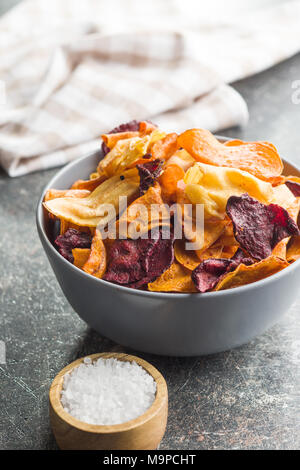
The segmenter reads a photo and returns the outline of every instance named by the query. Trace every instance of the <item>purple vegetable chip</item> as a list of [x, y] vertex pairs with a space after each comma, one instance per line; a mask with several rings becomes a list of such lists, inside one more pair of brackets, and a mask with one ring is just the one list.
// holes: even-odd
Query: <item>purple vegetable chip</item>
[[[112, 129], [111, 131], [107, 132], [107, 134], [111, 134], [125, 132], [134, 132], [139, 131], [139, 125], [141, 121], [133, 120], [132, 121], [122, 124]], [[110, 148], [103, 142], [102, 144], [102, 148], [103, 156], [110, 152]], [[152, 122], [148, 120], [147, 122], [151, 123]]]
[[235, 254], [231, 259], [219, 259], [215, 258], [207, 259], [202, 262], [196, 267], [192, 273], [192, 279], [196, 287], [199, 292], [204, 293], [213, 289], [224, 276], [228, 273], [236, 269], [238, 265], [242, 263], [248, 265], [252, 264], [253, 260], [250, 258], [245, 256], [244, 252], [239, 248]]
[[231, 196], [227, 202], [226, 211], [233, 223], [234, 235], [242, 248], [252, 257], [258, 260], [264, 259], [271, 255], [273, 248], [283, 239], [292, 235], [299, 235], [300, 233], [298, 226], [293, 220], [285, 209], [280, 206], [275, 204], [265, 205], [254, 199], [246, 193], [241, 196]]
[[139, 187], [140, 195], [143, 195], [149, 188], [149, 187], [153, 185], [155, 181], [161, 173], [163, 164], [163, 160], [156, 159], [156, 160], [148, 162], [144, 164], [141, 164], [137, 165], [138, 170], [140, 178], [140, 183]]
[[55, 243], [58, 248], [59, 253], [67, 260], [72, 263], [74, 262], [73, 254], [72, 253], [72, 249], [77, 248], [90, 248], [92, 240], [91, 233], [81, 232], [78, 230], [70, 228], [63, 235], [59, 235], [55, 240]]
[[112, 246], [110, 252], [110, 262], [106, 273], [103, 279], [118, 284], [128, 287], [137, 288], [141, 287], [157, 278], [167, 269], [168, 269], [174, 260], [173, 237], [167, 240], [162, 239], [161, 233], [159, 230], [153, 238], [132, 240], [116, 240]]
[[300, 184], [295, 182], [290, 181], [286, 181], [285, 183], [287, 187], [288, 187], [295, 197], [300, 197]]

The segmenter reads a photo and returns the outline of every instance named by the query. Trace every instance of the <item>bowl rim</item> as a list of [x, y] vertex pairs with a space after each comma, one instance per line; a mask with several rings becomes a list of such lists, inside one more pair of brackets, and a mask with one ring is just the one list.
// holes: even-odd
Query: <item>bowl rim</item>
[[[79, 275], [86, 279], [90, 279], [92, 282], [96, 282], [105, 287], [119, 290], [127, 293], [127, 294], [143, 296], [155, 298], [172, 298], [185, 299], [192, 296], [196, 298], [213, 298], [222, 296], [235, 295], [261, 287], [268, 285], [271, 282], [278, 279], [294, 270], [299, 266], [300, 258], [278, 272], [258, 281], [241, 286], [225, 290], [202, 293], [194, 293], [158, 292], [146, 291], [127, 287], [116, 284], [97, 278], [75, 266], [60, 255], [48, 238], [43, 226], [42, 221], [43, 212], [42, 208], [42, 204], [46, 191], [53, 186], [53, 181], [67, 173], [72, 167], [85, 160], [97, 154], [99, 152], [93, 152], [87, 154], [82, 157], [75, 160], [66, 165], [57, 172], [44, 187], [38, 202], [36, 210], [36, 223], [39, 234], [55, 257], [61, 262], [64, 263], [66, 268], [73, 270]], [[236, 139], [218, 135], [214, 136], [222, 142]], [[293, 163], [289, 163], [287, 160], [283, 159], [283, 163], [287, 163], [296, 169], [300, 174], [300, 169]]]
[[[72, 427], [87, 432], [97, 434], [108, 434], [119, 433], [132, 430], [142, 425], [151, 419], [162, 410], [164, 406], [168, 405], [168, 390], [166, 382], [162, 374], [151, 364], [140, 357], [124, 353], [112, 352], [104, 352], [87, 355], [77, 359], [66, 366], [56, 375], [51, 384], [49, 392], [49, 399], [53, 412], [59, 416], [62, 420]], [[135, 362], [143, 368], [152, 377], [156, 384], [156, 393], [154, 401], [148, 409], [142, 414], [136, 418], [130, 420], [120, 424], [100, 425], [87, 423], [77, 419], [67, 412], [62, 405], [60, 396], [63, 384], [63, 379], [66, 374], [76, 368], [83, 362], [85, 358], [91, 358], [93, 362], [100, 357], [105, 358], [115, 358], [121, 361]]]

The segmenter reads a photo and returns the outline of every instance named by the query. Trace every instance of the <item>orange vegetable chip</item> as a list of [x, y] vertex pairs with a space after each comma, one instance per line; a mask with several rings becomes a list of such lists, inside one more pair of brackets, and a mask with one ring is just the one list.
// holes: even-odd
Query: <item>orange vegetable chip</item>
[[191, 278], [191, 271], [187, 270], [181, 265], [174, 262], [169, 269], [165, 271], [162, 275], [153, 282], [148, 284], [148, 290], [155, 292], [184, 292], [188, 293], [197, 292], [197, 291]]
[[168, 134], [163, 138], [154, 143], [151, 150], [152, 155], [153, 159], [157, 159], [166, 160], [172, 156], [179, 147], [178, 148], [177, 139], [177, 134], [175, 133], [170, 133], [172, 134]]
[[76, 248], [72, 250], [72, 255], [73, 253], [74, 260], [73, 264], [77, 267], [81, 269], [82, 269], [84, 265], [87, 261], [90, 255], [91, 250], [88, 248]]
[[96, 228], [95, 234], [93, 238], [89, 258], [83, 266], [83, 270], [88, 273], [98, 278], [102, 278], [105, 272], [107, 263], [106, 256], [106, 251], [100, 232]]
[[214, 290], [222, 290], [237, 287], [255, 282], [261, 280], [274, 274], [278, 272], [288, 266], [287, 262], [273, 255], [272, 255], [267, 258], [257, 263], [248, 266], [241, 264], [232, 272], [226, 275], [218, 284]]
[[[141, 234], [149, 231], [150, 230], [163, 225], [170, 225], [170, 219], [168, 207], [164, 203], [161, 197], [161, 190], [160, 186], [156, 181], [155, 185], [150, 187], [143, 196], [136, 199], [121, 216], [119, 220], [119, 233], [126, 237], [126, 235], [131, 238], [136, 238], [133, 232]], [[152, 210], [151, 205], [160, 205], [161, 211]], [[128, 234], [124, 233], [128, 231]]]
[[165, 168], [162, 174], [159, 179], [159, 183], [161, 184], [163, 197], [170, 201], [175, 201], [177, 192], [177, 185], [178, 181], [183, 180], [185, 173], [181, 167], [176, 164], [171, 164]]
[[46, 192], [45, 196], [44, 201], [49, 201], [53, 199], [65, 197], [82, 198], [86, 197], [90, 194], [89, 190], [78, 189], [60, 190], [54, 189], [50, 189]]
[[187, 250], [185, 247], [186, 242], [183, 238], [182, 240], [177, 239], [175, 242], [174, 247], [174, 251], [175, 257], [178, 262], [179, 263], [186, 268], [192, 271], [193, 270], [200, 264], [200, 261], [194, 250]]
[[278, 154], [276, 149], [271, 143], [265, 142], [244, 142], [236, 141], [233, 143], [225, 145], [217, 140], [209, 131], [201, 129], [190, 129], [178, 136], [178, 145], [183, 148], [197, 160], [207, 164], [236, 168], [246, 171], [263, 180], [271, 182], [275, 178], [282, 174], [283, 164]]

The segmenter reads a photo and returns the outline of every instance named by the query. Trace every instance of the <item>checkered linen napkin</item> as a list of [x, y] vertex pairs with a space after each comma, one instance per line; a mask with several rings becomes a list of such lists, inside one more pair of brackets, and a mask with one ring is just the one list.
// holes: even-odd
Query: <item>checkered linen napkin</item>
[[245, 21], [228, 22], [224, 20], [202, 21], [199, 0], [153, 0], [149, 2], [138, 0], [26, 0], [0, 20], [0, 100], [0, 162], [9, 175], [14, 177], [38, 170], [61, 165], [99, 148], [99, 135], [120, 123], [135, 119], [150, 119], [168, 131], [180, 131], [193, 127], [203, 127], [214, 131], [235, 125], [244, 125], [249, 117], [245, 100], [228, 83], [260, 71], [296, 53], [300, 48], [300, 2], [291, 2], [249, 14]]

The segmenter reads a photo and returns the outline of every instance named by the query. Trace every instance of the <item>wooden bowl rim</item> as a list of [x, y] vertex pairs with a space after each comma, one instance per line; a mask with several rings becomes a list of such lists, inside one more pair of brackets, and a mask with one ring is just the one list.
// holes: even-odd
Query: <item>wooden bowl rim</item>
[[[142, 425], [156, 415], [166, 403], [168, 398], [168, 391], [166, 381], [160, 372], [152, 365], [146, 361], [138, 357], [124, 353], [108, 352], [102, 352], [85, 356], [74, 361], [61, 370], [54, 379], [50, 387], [49, 394], [50, 403], [55, 413], [64, 421], [71, 426], [80, 430], [93, 433], [105, 434], [118, 433], [134, 429]], [[81, 364], [85, 358], [90, 358], [93, 362], [100, 357], [105, 358], [114, 358], [123, 361], [135, 362], [146, 370], [154, 379], [157, 387], [154, 401], [148, 410], [143, 414], [136, 418], [121, 424], [105, 425], [98, 425], [86, 423], [75, 418], [65, 411], [62, 405], [60, 397], [63, 383], [63, 379], [66, 374]]]

